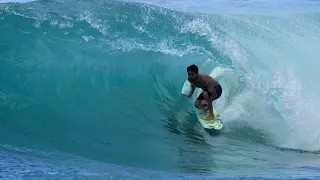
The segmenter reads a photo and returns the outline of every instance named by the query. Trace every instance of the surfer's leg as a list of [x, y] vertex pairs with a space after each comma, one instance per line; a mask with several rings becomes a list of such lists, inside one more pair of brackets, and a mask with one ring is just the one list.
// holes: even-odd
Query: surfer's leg
[[217, 99], [221, 96], [222, 92], [222, 88], [219, 84], [219, 86], [215, 87], [215, 92], [213, 92], [213, 100], [211, 101], [209, 101], [209, 96], [210, 98], [211, 94], [206, 92], [206, 93], [203, 94], [204, 99], [208, 101], [209, 116], [208, 114], [208, 116], [204, 118], [204, 120], [215, 119], [216, 116], [213, 111], [213, 101]]
[[[208, 102], [208, 106], [209, 114], [208, 116], [204, 118], [204, 120], [208, 120], [215, 119], [215, 115], [214, 115], [212, 102], [210, 98], [208, 98], [212, 95], [211, 94], [207, 92], [203, 92], [203, 96], [206, 101]], [[213, 97], [215, 99], [216, 94], [214, 92]]]
[[195, 104], [194, 104], [197, 109], [204, 109], [204, 107], [203, 103], [201, 103], [203, 99], [204, 100], [203, 94], [201, 93], [195, 102]]
[[196, 105], [194, 106], [198, 109], [204, 109], [204, 107], [202, 103], [201, 104], [201, 100], [196, 100], [194, 105]]

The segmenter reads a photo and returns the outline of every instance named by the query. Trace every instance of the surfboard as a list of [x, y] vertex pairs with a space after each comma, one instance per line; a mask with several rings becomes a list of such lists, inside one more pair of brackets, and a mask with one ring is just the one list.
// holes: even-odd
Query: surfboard
[[214, 107], [213, 109], [215, 116], [216, 114], [215, 120], [204, 120], [203, 117], [206, 117], [209, 113], [209, 111], [207, 110], [197, 110], [197, 115], [199, 123], [200, 121], [201, 126], [207, 129], [210, 129], [221, 130], [223, 126], [223, 123], [222, 123], [220, 115]]

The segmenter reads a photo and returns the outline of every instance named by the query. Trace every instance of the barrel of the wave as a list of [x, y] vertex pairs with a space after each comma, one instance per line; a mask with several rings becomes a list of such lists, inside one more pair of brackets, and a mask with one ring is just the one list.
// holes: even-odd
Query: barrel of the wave
[[[223, 126], [223, 124], [221, 120], [220, 115], [214, 107], [213, 106], [213, 110], [215, 117], [215, 119], [213, 120], [204, 120], [203, 117], [207, 116], [209, 112], [208, 109], [202, 110], [195, 108], [196, 110], [197, 118], [200, 123], [202, 126], [203, 127], [207, 129], [221, 130]], [[187, 80], [186, 80], [183, 85], [181, 92], [184, 95], [188, 97], [191, 97], [193, 93], [192, 90], [191, 83]], [[199, 96], [201, 92], [199, 90], [197, 95]]]

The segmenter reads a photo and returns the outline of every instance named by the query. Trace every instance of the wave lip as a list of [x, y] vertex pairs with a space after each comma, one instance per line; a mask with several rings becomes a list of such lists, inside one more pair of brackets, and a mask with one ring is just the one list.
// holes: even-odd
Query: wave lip
[[198, 1], [188, 0], [182, 1], [144, 0], [126, 0], [129, 2], [137, 2], [151, 4], [171, 9], [187, 12], [195, 12], [215, 14], [291, 14], [311, 12], [318, 12], [320, 8], [320, 2], [315, 0], [299, 1], [293, 1], [283, 0], [275, 1], [271, 0], [267, 1], [245, 0], [234, 1], [230, 0], [210, 0], [206, 1], [202, 0]]

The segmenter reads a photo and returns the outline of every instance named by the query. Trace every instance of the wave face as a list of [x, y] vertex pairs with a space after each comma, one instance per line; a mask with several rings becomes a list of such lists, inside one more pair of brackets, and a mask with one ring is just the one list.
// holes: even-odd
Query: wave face
[[[39, 1], [24, 3], [0, 3], [0, 141], [2, 152], [16, 153], [15, 147], [23, 147], [39, 149], [44, 152], [57, 151], [107, 163], [173, 172], [202, 173], [221, 173], [262, 172], [273, 172], [282, 169], [288, 169], [289, 164], [280, 164], [278, 156], [293, 164], [294, 168], [300, 167], [299, 159], [309, 166], [319, 166], [313, 160], [320, 149], [319, 116], [317, 112], [320, 103], [318, 83], [319, 72], [320, 20], [319, 13], [309, 13], [286, 15], [218, 15], [182, 12], [140, 3], [112, 1], [48, 1]], [[210, 74], [222, 84], [223, 94], [214, 104], [224, 120], [224, 128], [219, 134], [204, 131], [197, 122], [193, 105], [196, 95], [190, 100], [181, 95], [181, 88], [187, 77], [186, 67], [193, 63], [198, 65], [201, 73]], [[309, 152], [298, 158], [296, 152]], [[238, 169], [230, 171], [231, 165]]]

